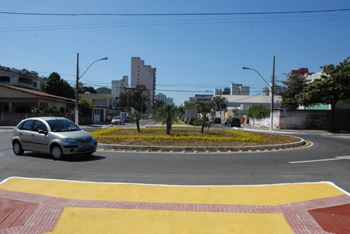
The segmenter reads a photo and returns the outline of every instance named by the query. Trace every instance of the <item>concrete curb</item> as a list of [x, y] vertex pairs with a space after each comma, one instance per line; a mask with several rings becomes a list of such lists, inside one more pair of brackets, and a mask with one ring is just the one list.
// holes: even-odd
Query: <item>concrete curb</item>
[[302, 146], [306, 144], [305, 140], [299, 137], [294, 137], [299, 139], [299, 141], [291, 143], [280, 144], [268, 145], [248, 146], [224, 147], [199, 147], [193, 146], [195, 147], [185, 146], [149, 146], [131, 145], [109, 144], [98, 143], [98, 149], [109, 150], [121, 151], [142, 152], [168, 152], [191, 153], [196, 153], [200, 152], [209, 153], [216, 153], [239, 152], [262, 151], [286, 149], [298, 147]]

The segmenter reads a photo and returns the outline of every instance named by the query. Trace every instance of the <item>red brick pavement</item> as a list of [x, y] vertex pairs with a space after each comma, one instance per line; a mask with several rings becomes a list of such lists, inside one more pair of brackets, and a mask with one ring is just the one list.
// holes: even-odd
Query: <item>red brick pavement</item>
[[350, 196], [344, 195], [320, 199], [275, 206], [234, 205], [202, 204], [159, 203], [139, 202], [130, 202], [120, 201], [116, 202], [108, 201], [65, 199], [39, 195], [9, 191], [0, 189], [0, 199], [9, 199], [13, 200], [34, 203], [38, 206], [23, 226], [19, 227], [5, 228], [0, 229], [0, 234], [25, 233], [42, 233], [52, 231], [57, 220], [62, 212], [64, 207], [108, 208], [129, 209], [164, 210], [189, 211], [206, 212], [219, 212], [242, 213], [283, 213], [286, 219], [294, 233], [327, 233], [313, 217], [308, 211], [328, 207], [350, 204]]
[[346, 204], [344, 205], [335, 206], [329, 207], [310, 210], [308, 211], [321, 226], [324, 230], [334, 233], [350, 233], [350, 204]]

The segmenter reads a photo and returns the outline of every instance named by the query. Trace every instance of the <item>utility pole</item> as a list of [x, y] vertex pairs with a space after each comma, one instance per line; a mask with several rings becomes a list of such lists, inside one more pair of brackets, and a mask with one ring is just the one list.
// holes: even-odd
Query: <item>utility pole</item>
[[76, 72], [76, 83], [75, 92], [76, 90], [75, 95], [75, 124], [79, 125], [79, 97], [78, 93], [79, 79], [79, 53], [77, 53], [77, 57]]
[[76, 79], [75, 96], [75, 122], [78, 126], [79, 122], [79, 94], [78, 96], [79, 81], [85, 74], [90, 68], [93, 64], [99, 61], [106, 60], [109, 58], [107, 57], [103, 57], [105, 58], [98, 59], [92, 62], [80, 76], [79, 67], [79, 53], [77, 53], [77, 57], [76, 72]]
[[271, 116], [270, 119], [270, 131], [274, 130], [273, 129], [273, 121], [274, 123], [273, 119], [274, 103], [274, 95], [275, 79], [275, 56], [273, 56], [273, 63], [272, 80], [270, 88], [271, 86], [271, 99], [270, 116]]
[[220, 91], [220, 100], [219, 104], [220, 106], [219, 105], [220, 115], [220, 123], [222, 120], [222, 107], [221, 109], [222, 105], [222, 90], [221, 87], [219, 93]]
[[275, 79], [275, 56], [273, 56], [273, 66], [272, 77], [271, 84], [269, 84], [265, 78], [260, 74], [260, 72], [255, 69], [248, 67], [242, 67], [243, 70], [251, 70], [257, 73], [268, 86], [270, 89], [271, 98], [270, 109], [270, 131], [274, 130], [273, 129], [273, 119], [274, 101], [274, 97]]

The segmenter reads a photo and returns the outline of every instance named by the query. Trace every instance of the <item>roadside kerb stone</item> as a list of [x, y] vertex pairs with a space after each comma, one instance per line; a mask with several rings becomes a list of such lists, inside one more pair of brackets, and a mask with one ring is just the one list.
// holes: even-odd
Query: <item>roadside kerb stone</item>
[[292, 148], [298, 147], [302, 146], [306, 144], [304, 139], [297, 137], [299, 141], [291, 143], [279, 144], [266, 145], [248, 146], [241, 146], [219, 147], [214, 146], [209, 147], [177, 146], [148, 146], [132, 145], [110, 144], [98, 143], [97, 148], [106, 150], [127, 151], [150, 152], [182, 152], [208, 152], [212, 153], [225, 152], [234, 152], [259, 151], [274, 150]]

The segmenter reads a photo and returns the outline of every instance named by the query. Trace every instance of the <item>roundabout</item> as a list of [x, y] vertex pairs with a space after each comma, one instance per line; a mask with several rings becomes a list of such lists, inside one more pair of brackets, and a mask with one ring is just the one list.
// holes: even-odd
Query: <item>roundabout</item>
[[133, 129], [106, 128], [101, 130], [91, 131], [91, 134], [95, 136], [99, 142], [98, 146], [100, 150], [109, 150], [127, 152], [141, 152], [198, 153], [222, 153], [245, 152], [277, 150], [296, 148], [305, 146], [306, 142], [301, 137], [290, 136], [279, 134], [249, 132], [237, 130], [208, 130], [200, 134], [198, 129], [188, 128], [174, 128], [171, 135], [164, 135], [164, 129], [160, 128], [146, 129], [142, 129], [141, 132], [137, 132]]
[[[297, 134], [307, 142], [313, 142], [312, 146], [282, 150], [254, 151], [217, 153], [193, 152], [147, 152], [98, 151], [91, 157], [66, 158], [61, 161], [53, 161], [50, 156], [31, 153], [18, 157], [13, 156], [10, 145], [5, 145], [0, 152], [0, 178], [2, 182], [0, 186], [0, 203], [8, 210], [12, 210], [13, 218], [20, 210], [29, 215], [6, 221], [21, 226], [7, 227], [7, 233], [18, 233], [20, 229], [25, 233], [76, 233], [80, 231], [95, 233], [99, 230], [113, 233], [126, 233], [125, 229], [137, 233], [163, 233], [170, 230], [176, 233], [202, 233], [210, 230], [214, 233], [232, 233], [232, 229], [240, 233], [255, 233], [258, 229], [260, 233], [318, 233], [331, 232], [346, 233], [347, 229], [337, 230], [333, 228], [341, 227], [339, 215], [348, 218], [350, 182], [349, 137], [345, 135], [333, 135], [326, 133], [319, 134]], [[326, 226], [322, 219], [328, 221]], [[3, 142], [4, 133], [0, 138]], [[33, 225], [26, 225], [28, 221]]]

